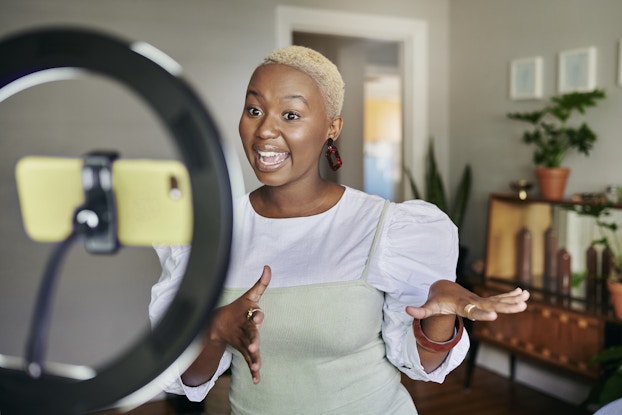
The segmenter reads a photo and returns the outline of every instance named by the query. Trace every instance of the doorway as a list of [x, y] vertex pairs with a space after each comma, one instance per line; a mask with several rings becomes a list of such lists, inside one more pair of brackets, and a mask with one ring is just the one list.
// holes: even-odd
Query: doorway
[[[401, 167], [409, 168], [417, 181], [423, 180], [428, 131], [427, 40], [427, 22], [410, 19], [287, 6], [277, 6], [276, 16], [277, 28], [277, 46], [281, 47], [293, 44], [301, 44], [312, 47], [324, 54], [336, 64], [343, 73], [347, 85], [344, 109], [344, 133], [339, 141], [339, 150], [347, 168], [342, 168], [336, 180], [351, 187], [365, 189], [364, 168], [365, 152], [362, 138], [364, 134], [365, 90], [373, 87], [365, 88], [366, 80], [370, 86], [372, 80], [380, 82], [398, 79], [400, 113], [398, 117], [400, 124], [400, 155], [394, 156], [399, 160], [391, 199], [401, 202], [410, 192]], [[374, 45], [379, 46], [383, 53], [392, 49], [397, 57], [397, 73], [372, 73], [381, 66], [368, 64], [368, 51]], [[368, 150], [377, 157], [389, 147], [385, 145], [368, 145]], [[330, 43], [310, 44], [305, 42], [312, 36], [328, 38]], [[336, 48], [336, 42], [341, 44]], [[385, 167], [383, 171], [391, 170]]]
[[344, 126], [341, 137], [337, 144], [345, 164], [343, 169], [334, 173], [322, 165], [322, 173], [325, 178], [342, 183], [391, 200], [401, 199], [402, 179], [402, 114], [401, 73], [398, 42], [373, 40], [360, 38], [297, 32], [293, 32], [293, 44], [310, 47], [324, 54], [338, 66], [346, 85], [346, 97], [342, 114], [344, 118]]
[[[364, 85], [364, 132], [363, 139], [364, 161], [364, 191], [371, 194], [375, 194], [392, 201], [403, 200], [403, 176], [402, 172], [403, 156], [402, 88], [403, 82], [398, 58], [399, 43], [391, 42], [380, 44], [373, 42], [370, 46], [370, 64], [366, 69], [366, 75]], [[388, 60], [374, 60], [374, 52], [389, 58]]]

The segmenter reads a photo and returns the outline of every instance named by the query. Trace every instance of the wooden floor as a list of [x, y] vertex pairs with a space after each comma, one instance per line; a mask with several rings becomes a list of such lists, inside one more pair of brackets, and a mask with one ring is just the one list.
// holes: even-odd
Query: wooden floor
[[413, 397], [420, 415], [567, 415], [587, 415], [591, 413], [517, 383], [480, 367], [475, 368], [470, 389], [465, 390], [463, 384], [465, 373], [464, 363], [448, 376], [443, 384], [439, 384], [427, 382], [416, 382], [403, 378], [403, 382]]
[[[507, 379], [485, 369], [476, 366], [471, 387], [468, 391], [463, 388], [465, 365], [463, 364], [448, 376], [443, 384], [438, 384], [426, 382], [415, 382], [408, 379], [402, 380], [406, 387], [413, 396], [420, 415], [588, 415], [591, 413], [583, 411], [576, 407]], [[184, 404], [185, 398], [168, 402], [153, 402], [125, 413], [127, 415], [212, 415], [204, 411], [202, 405]], [[117, 411], [99, 412], [97, 415], [117, 415], [122, 413]]]

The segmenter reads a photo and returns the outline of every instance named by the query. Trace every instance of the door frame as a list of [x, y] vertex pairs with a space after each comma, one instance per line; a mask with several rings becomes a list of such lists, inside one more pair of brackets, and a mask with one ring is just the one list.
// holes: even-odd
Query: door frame
[[[398, 17], [373, 15], [321, 9], [287, 6], [276, 7], [276, 33], [277, 47], [291, 46], [294, 32], [302, 32], [393, 41], [401, 42], [403, 81], [403, 165], [411, 170], [418, 183], [423, 181], [428, 138], [428, 33], [427, 21]], [[403, 187], [409, 186], [404, 179]]]

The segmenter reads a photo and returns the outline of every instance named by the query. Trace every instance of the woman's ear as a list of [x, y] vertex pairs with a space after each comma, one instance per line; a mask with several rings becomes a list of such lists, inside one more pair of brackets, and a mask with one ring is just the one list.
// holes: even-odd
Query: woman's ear
[[335, 116], [330, 122], [329, 129], [329, 133], [328, 137], [333, 139], [334, 142], [338, 139], [342, 129], [343, 123], [343, 118], [340, 116]]

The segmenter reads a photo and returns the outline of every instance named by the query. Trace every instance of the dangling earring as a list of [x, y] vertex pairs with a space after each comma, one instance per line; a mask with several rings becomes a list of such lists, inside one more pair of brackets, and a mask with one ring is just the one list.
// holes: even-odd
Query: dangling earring
[[333, 171], [337, 171], [342, 165], [342, 160], [339, 154], [337, 147], [333, 144], [334, 142], [332, 138], [328, 138], [327, 143], [327, 150], [325, 154], [328, 161], [329, 166]]

